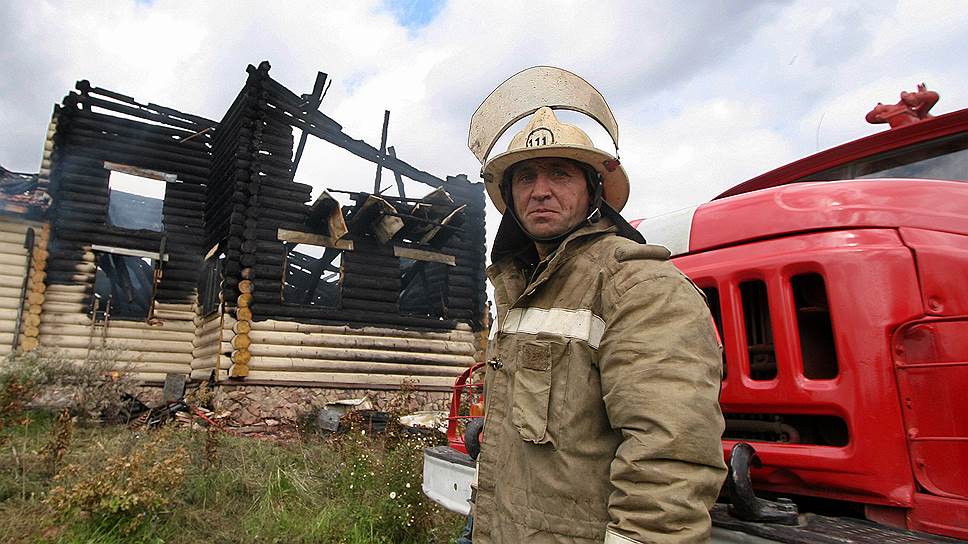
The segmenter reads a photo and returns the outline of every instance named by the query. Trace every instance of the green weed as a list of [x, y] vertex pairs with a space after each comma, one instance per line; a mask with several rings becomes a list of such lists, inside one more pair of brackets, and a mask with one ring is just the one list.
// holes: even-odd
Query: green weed
[[[0, 430], [6, 442], [0, 444], [0, 542], [59, 544], [88, 543], [254, 543], [419, 544], [453, 542], [463, 523], [462, 517], [437, 508], [420, 492], [422, 448], [435, 439], [409, 433], [392, 425], [385, 434], [375, 435], [359, 427], [337, 437], [304, 436], [299, 440], [283, 442], [182, 428], [147, 431], [118, 426], [77, 426], [66, 439], [65, 421], [56, 414], [26, 411], [27, 423]], [[51, 475], [49, 456], [60, 456], [55, 474]]]

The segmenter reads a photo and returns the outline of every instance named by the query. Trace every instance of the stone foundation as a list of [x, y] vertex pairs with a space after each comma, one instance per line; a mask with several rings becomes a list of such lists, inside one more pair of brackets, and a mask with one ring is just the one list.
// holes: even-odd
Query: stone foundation
[[[229, 413], [223, 421], [232, 426], [239, 426], [292, 424], [306, 417], [314, 418], [317, 411], [329, 402], [367, 397], [373, 409], [406, 414], [421, 410], [449, 411], [452, 393], [408, 390], [337, 389], [314, 387], [272, 385], [218, 384], [211, 392], [195, 384], [186, 389], [186, 400], [193, 405], [207, 405], [210, 401], [215, 413]], [[44, 388], [43, 393], [31, 402], [31, 406], [58, 410], [66, 408], [77, 409], [85, 404], [85, 408], [92, 409], [106, 402], [117, 405], [122, 391], [130, 394], [151, 408], [163, 405], [163, 387], [156, 385], [119, 385], [94, 392], [87, 386], [64, 385]], [[95, 398], [86, 403], [79, 400], [93, 394]], [[91, 418], [100, 412], [93, 411]]]
[[212, 393], [212, 405], [216, 413], [229, 412], [228, 422], [232, 425], [247, 426], [266, 423], [270, 425], [286, 423], [291, 424], [304, 417], [311, 417], [326, 404], [334, 401], [367, 397], [375, 410], [396, 411], [404, 414], [420, 410], [450, 410], [451, 392], [403, 391], [393, 391], [358, 389], [334, 389], [303, 387], [255, 385], [233, 385], [219, 384]]

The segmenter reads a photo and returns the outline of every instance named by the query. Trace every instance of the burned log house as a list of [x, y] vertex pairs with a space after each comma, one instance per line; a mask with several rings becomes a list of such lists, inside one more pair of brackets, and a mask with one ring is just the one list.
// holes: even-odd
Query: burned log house
[[50, 228], [43, 219], [50, 201], [47, 191], [51, 142], [53, 124], [49, 127], [41, 173], [27, 174], [8, 171], [0, 165], [0, 358], [11, 355], [19, 345], [29, 349], [37, 346], [44, 288], [44, 270], [48, 256], [46, 248]]
[[[81, 81], [54, 111], [53, 152], [50, 166], [51, 224], [44, 299], [38, 310], [39, 345], [80, 360], [105, 347], [116, 363], [147, 383], [161, 383], [167, 374], [186, 374], [195, 382], [213, 377], [220, 383], [336, 388], [370, 391], [398, 389], [405, 380], [418, 390], [446, 391], [455, 376], [476, 360], [484, 305], [484, 200], [482, 187], [460, 176], [441, 179], [413, 167], [388, 152], [347, 136], [337, 122], [318, 111], [326, 75], [320, 73], [313, 93], [298, 96], [270, 77], [268, 62], [249, 67], [246, 84], [219, 122], [150, 104]], [[327, 191], [310, 203], [311, 186], [292, 181], [307, 137], [325, 140], [371, 162], [394, 177], [399, 195]], [[428, 185], [427, 194], [415, 199], [405, 196], [401, 175]]]

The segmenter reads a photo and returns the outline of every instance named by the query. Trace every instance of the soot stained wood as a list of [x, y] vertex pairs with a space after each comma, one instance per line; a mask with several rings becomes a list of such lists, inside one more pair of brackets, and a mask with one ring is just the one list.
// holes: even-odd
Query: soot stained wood
[[[342, 126], [308, 102], [269, 76], [269, 63], [249, 67], [247, 80], [219, 122], [154, 104], [145, 104], [82, 80], [55, 110], [59, 120], [51, 160], [50, 186], [53, 198], [51, 247], [63, 252], [51, 261], [47, 283], [88, 282], [90, 273], [77, 270], [91, 244], [158, 252], [163, 240], [168, 258], [156, 287], [156, 300], [167, 303], [194, 302], [204, 256], [217, 243], [221, 249], [222, 295], [228, 307], [245, 305], [253, 320], [277, 319], [310, 323], [436, 329], [454, 328], [459, 321], [479, 328], [484, 306], [484, 198], [482, 185], [462, 176], [438, 178], [343, 132]], [[325, 140], [392, 172], [431, 186], [423, 199], [358, 193], [312, 199], [313, 186], [293, 181], [294, 130]], [[177, 182], [166, 182], [162, 216], [163, 232], [121, 229], [111, 224], [108, 215], [111, 203], [110, 176], [104, 161], [176, 175]], [[349, 244], [333, 262], [319, 263], [314, 256], [293, 257], [296, 241], [277, 240], [279, 229], [328, 237]], [[293, 304], [283, 300], [285, 277], [319, 286], [325, 273], [326, 281], [326, 304]], [[440, 254], [453, 258], [453, 266], [394, 256], [394, 246], [417, 249], [405, 254], [418, 259]], [[333, 250], [315, 249], [332, 259]]]

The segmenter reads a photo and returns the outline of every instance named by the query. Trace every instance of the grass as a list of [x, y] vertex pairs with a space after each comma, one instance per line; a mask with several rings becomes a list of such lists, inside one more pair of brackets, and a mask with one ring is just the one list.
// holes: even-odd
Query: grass
[[420, 491], [422, 450], [432, 440], [394, 429], [375, 437], [360, 428], [332, 438], [307, 435], [285, 441], [268, 440], [197, 429], [171, 427], [159, 430], [134, 429], [123, 426], [86, 426], [55, 414], [23, 411], [0, 428], [0, 543], [236, 543], [452, 543], [464, 522], [460, 516], [444, 511], [425, 498]]

